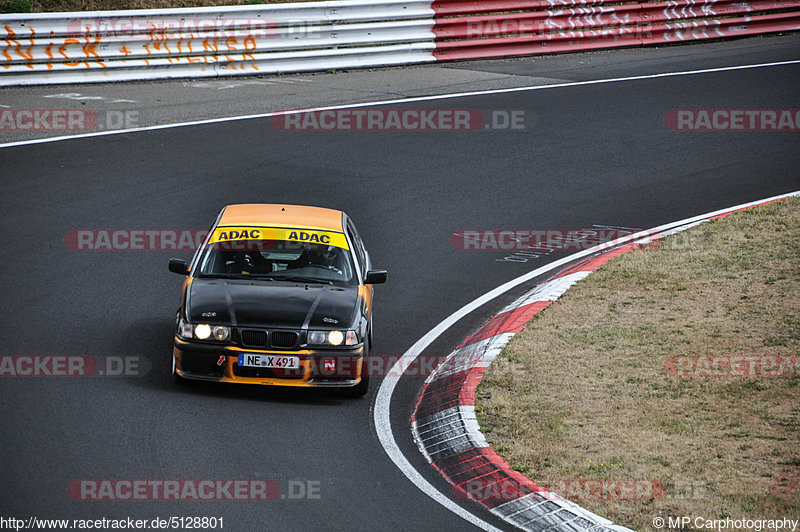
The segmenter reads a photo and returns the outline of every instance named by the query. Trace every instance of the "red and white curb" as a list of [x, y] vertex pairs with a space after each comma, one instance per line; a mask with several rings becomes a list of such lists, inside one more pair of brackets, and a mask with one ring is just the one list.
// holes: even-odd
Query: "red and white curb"
[[450, 483], [457, 498], [475, 500], [502, 519], [524, 530], [629, 530], [587, 510], [549, 491], [510, 467], [488, 444], [480, 431], [474, 410], [476, 389], [489, 365], [516, 333], [522, 330], [531, 319], [557, 299], [573, 285], [615, 257], [635, 248], [710, 220], [727, 216], [734, 212], [793, 196], [800, 196], [799, 191], [680, 221], [619, 239], [572, 256], [587, 258], [561, 271], [491, 317], [480, 329], [470, 336], [426, 379], [411, 418], [414, 440], [425, 457]]

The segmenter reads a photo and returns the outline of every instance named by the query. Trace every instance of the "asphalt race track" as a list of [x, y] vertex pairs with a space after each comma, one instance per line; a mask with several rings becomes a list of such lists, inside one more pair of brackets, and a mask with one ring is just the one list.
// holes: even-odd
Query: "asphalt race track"
[[[462, 229], [578, 229], [599, 225], [646, 228], [717, 209], [800, 189], [800, 137], [798, 132], [686, 132], [667, 129], [664, 116], [673, 109], [800, 109], [800, 63], [776, 66], [425, 101], [387, 108], [523, 112], [525, 128], [469, 131], [281, 131], [265, 118], [0, 148], [0, 205], [3, 355], [91, 356], [106, 370], [123, 358], [137, 357], [140, 375], [77, 377], [3, 377], [0, 382], [0, 515], [22, 518], [168, 518], [174, 516], [223, 517], [225, 530], [464, 530], [471, 525], [422, 493], [393, 465], [380, 445], [370, 415], [379, 380], [362, 400], [348, 400], [327, 393], [213, 385], [174, 386], [169, 374], [174, 316], [181, 280], [166, 269], [169, 257], [191, 258], [188, 251], [74, 251], [65, 246], [64, 235], [75, 229], [206, 229], [225, 203], [280, 202], [327, 206], [347, 211], [356, 222], [377, 267], [389, 269], [389, 283], [376, 287], [374, 353], [398, 356], [442, 319], [494, 287], [564, 255], [557, 253], [524, 262], [506, 261], [507, 251], [458, 251], [449, 244], [450, 233]], [[79, 479], [268, 479], [280, 485], [281, 496], [271, 501], [88, 501], [71, 499], [67, 486]], [[403, 378], [393, 397], [393, 431], [405, 455], [439, 491], [450, 494], [448, 485], [427, 465], [411, 439], [408, 420], [422, 378]], [[800, 39], [775, 40], [771, 48], [756, 38], [734, 57], [705, 58], [706, 68], [800, 59]], [[489, 303], [442, 336], [428, 352], [446, 354], [507, 300]], [[652, 51], [668, 59], [670, 72], [688, 70], [702, 46]], [[640, 64], [596, 66], [581, 80], [641, 75]], [[487, 71], [515, 73], [532, 68], [533, 59], [478, 63]], [[474, 503], [458, 503], [500, 529], [506, 527]], [[585, 53], [562, 57], [576, 72]], [[479, 66], [459, 62], [452, 70]]]

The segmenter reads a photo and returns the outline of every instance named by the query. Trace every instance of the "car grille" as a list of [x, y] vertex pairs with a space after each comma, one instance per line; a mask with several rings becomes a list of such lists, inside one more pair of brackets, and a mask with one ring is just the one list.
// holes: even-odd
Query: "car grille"
[[260, 330], [241, 330], [241, 340], [243, 345], [251, 347], [266, 347], [267, 343], [267, 335], [266, 331]]
[[273, 331], [271, 334], [271, 347], [280, 347], [287, 348], [292, 347], [297, 343], [298, 334], [294, 332], [282, 331]]
[[275, 348], [292, 348], [297, 344], [299, 335], [296, 331], [272, 331], [268, 332], [264, 330], [254, 329], [240, 329], [241, 345], [254, 348], [263, 348], [269, 346]]

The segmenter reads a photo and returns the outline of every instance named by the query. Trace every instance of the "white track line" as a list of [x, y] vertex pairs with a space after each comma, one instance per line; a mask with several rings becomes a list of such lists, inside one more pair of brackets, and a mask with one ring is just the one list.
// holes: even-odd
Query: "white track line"
[[608, 83], [612, 83], [722, 72], [749, 69], [791, 65], [800, 63], [799, 59], [786, 61], [693, 70], [604, 79], [511, 88], [467, 92], [406, 98], [302, 109], [270, 112], [266, 113], [183, 122], [117, 130], [105, 131], [11, 142], [0, 144], [0, 148], [5, 148], [35, 144], [119, 134], [140, 132], [219, 123], [233, 121], [266, 118], [293, 114], [355, 108], [439, 100], [466, 97], [573, 87]]
[[[560, 259], [507, 282], [472, 301], [445, 319], [421, 338], [405, 352], [388, 373], [393, 374], [402, 367], [406, 367], [446, 330], [462, 318], [483, 305], [517, 286], [562, 266], [600, 251], [656, 234], [662, 233], [681, 226], [699, 222], [721, 214], [792, 196], [800, 196], [800, 190], [728, 208], [670, 223], [622, 237]], [[373, 412], [375, 427], [379, 439], [390, 458], [406, 477], [428, 496], [471, 523], [485, 530], [497, 530], [496, 528], [464, 509], [437, 490], [420, 475], [407, 460], [398, 447], [391, 428], [390, 411], [392, 395], [400, 377], [386, 377], [382, 382], [376, 396]]]

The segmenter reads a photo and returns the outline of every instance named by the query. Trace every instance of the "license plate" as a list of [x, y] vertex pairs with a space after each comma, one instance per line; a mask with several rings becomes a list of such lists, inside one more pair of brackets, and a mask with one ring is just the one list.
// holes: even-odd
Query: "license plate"
[[240, 353], [238, 356], [238, 365], [241, 367], [255, 367], [270, 368], [295, 369], [299, 369], [299, 357], [293, 356]]

